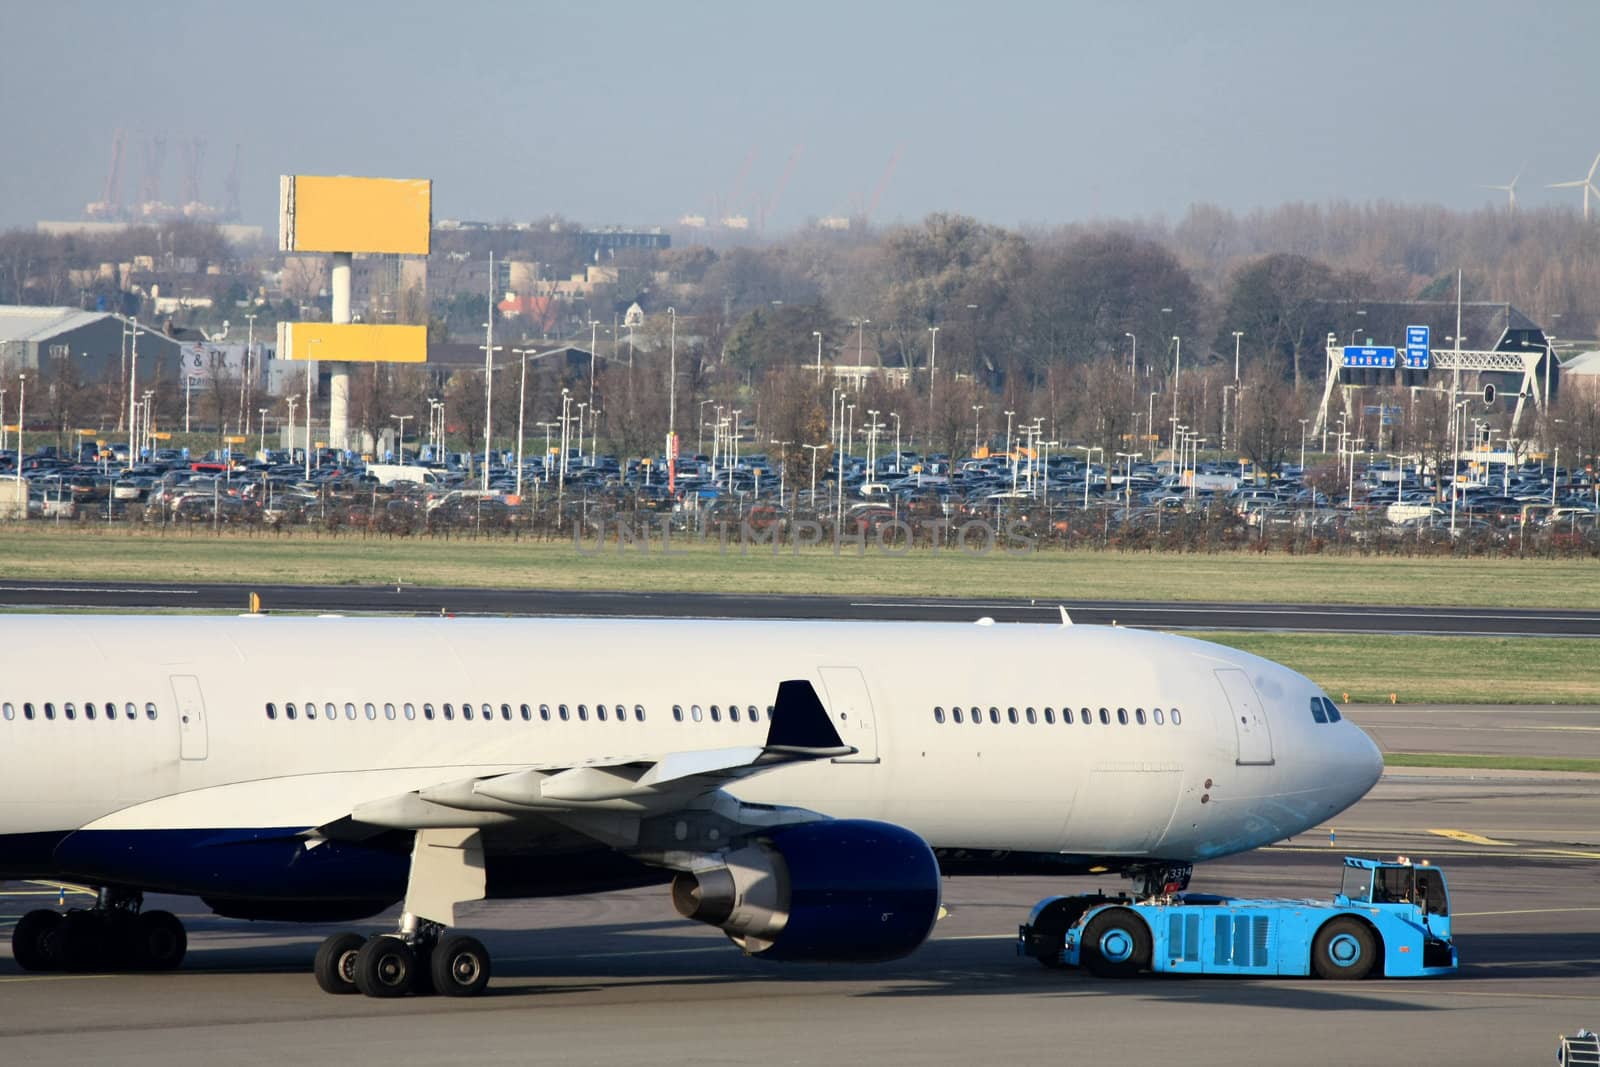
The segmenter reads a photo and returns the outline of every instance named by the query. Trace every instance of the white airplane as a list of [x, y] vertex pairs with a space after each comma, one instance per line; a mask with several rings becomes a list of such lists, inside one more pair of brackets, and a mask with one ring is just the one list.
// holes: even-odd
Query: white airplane
[[[327, 992], [478, 994], [490, 979], [490, 955], [478, 940], [453, 932], [456, 905], [488, 897], [559, 895], [669, 881], [679, 913], [721, 928], [746, 952], [765, 959], [890, 959], [912, 952], [929, 934], [940, 909], [940, 874], [1123, 871], [1142, 898], [1183, 886], [1192, 863], [1255, 848], [1311, 828], [1359, 800], [1381, 775], [1379, 751], [1308, 679], [1272, 662], [1202, 641], [1119, 628], [826, 622], [13, 616], [0, 621], [0, 878], [65, 880], [98, 889], [95, 908], [30, 911], [14, 927], [13, 956], [24, 969], [173, 968], [183, 959], [187, 935], [171, 913], [140, 910], [145, 891], [196, 895], [223, 917], [350, 922], [404, 901], [397, 931], [370, 938], [336, 933], [318, 951], [314, 974]], [[1033, 926], [1047, 942], [1066, 928], [1062, 916]]]

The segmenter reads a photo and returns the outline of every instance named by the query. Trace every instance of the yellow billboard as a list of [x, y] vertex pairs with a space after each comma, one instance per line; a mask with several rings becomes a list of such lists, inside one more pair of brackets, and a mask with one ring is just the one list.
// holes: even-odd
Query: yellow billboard
[[276, 358], [283, 360], [355, 362], [422, 363], [427, 359], [427, 327], [422, 325], [338, 324], [307, 322], [278, 323], [278, 340]]
[[430, 250], [431, 222], [431, 179], [396, 179], [332, 176], [285, 175], [280, 178], [280, 252], [352, 252], [427, 255]]

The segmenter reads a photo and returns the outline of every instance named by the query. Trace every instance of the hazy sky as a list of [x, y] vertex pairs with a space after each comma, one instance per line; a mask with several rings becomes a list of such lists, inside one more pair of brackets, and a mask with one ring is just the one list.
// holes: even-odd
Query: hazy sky
[[912, 220], [936, 209], [963, 212], [1008, 225], [1134, 216], [1178, 219], [1193, 201], [1245, 210], [1292, 200], [1423, 201], [1470, 209], [1505, 197], [1476, 186], [1509, 181], [1523, 167], [1520, 204], [1579, 203], [1579, 190], [1544, 190], [1544, 184], [1581, 177], [1600, 150], [1600, 3], [1457, 0], [1010, 2], [569, 3], [173, 2], [6, 0], [0, 8], [0, 227], [76, 216], [102, 193], [114, 130], [127, 130], [123, 200], [137, 197], [148, 134], [167, 135], [162, 198], [176, 202], [182, 189], [182, 140], [206, 139], [202, 194], [218, 204], [235, 143], [242, 145], [241, 184], [245, 220], [276, 228], [277, 175], [288, 172], [434, 178], [436, 218], [528, 219], [554, 212], [586, 223], [661, 224], [723, 204], [752, 216], [775, 194], [789, 154], [802, 151], [768, 225], [779, 230], [867, 203], [898, 150], [874, 218]]

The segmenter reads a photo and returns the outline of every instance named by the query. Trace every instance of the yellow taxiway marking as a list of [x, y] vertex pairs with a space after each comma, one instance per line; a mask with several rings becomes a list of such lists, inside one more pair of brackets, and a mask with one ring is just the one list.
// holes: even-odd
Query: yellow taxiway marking
[[1451, 829], [1428, 829], [1427, 833], [1470, 844], [1494, 846], [1502, 846], [1513, 845], [1512, 842], [1498, 840], [1461, 830]]
[[51, 974], [49, 975], [33, 975], [10, 977], [0, 977], [0, 984], [10, 984], [32, 982], [43, 982], [110, 979], [122, 976], [111, 974]]

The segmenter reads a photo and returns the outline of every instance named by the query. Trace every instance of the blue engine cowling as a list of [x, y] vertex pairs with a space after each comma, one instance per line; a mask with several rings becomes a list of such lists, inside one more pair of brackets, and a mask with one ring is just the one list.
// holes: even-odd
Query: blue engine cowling
[[679, 914], [719, 927], [751, 955], [769, 960], [876, 961], [899, 958], [915, 950], [929, 935], [940, 908], [940, 873], [932, 850], [916, 833], [891, 824], [861, 820], [838, 820], [800, 824], [773, 831], [755, 843], [721, 856], [721, 865], [677, 875], [671, 890]]

